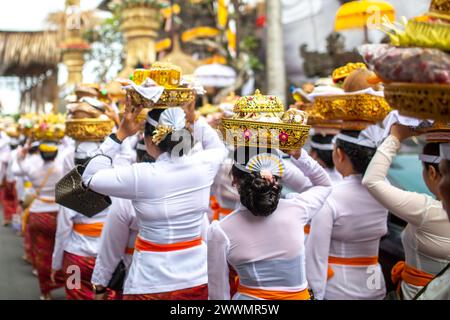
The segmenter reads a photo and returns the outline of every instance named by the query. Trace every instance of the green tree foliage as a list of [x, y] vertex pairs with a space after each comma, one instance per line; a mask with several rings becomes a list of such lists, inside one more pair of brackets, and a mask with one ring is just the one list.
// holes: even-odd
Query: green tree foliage
[[93, 70], [97, 76], [97, 82], [107, 82], [113, 79], [122, 67], [123, 55], [123, 41], [122, 34], [120, 30], [120, 15], [119, 11], [115, 10], [111, 17], [107, 18], [97, 27], [89, 31], [85, 35], [86, 39], [92, 44], [92, 50], [87, 55], [87, 61], [92, 61], [95, 65]]

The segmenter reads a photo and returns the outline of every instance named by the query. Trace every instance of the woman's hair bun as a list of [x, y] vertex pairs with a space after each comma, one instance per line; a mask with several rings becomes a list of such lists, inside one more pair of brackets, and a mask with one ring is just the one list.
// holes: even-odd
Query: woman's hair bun
[[279, 178], [275, 176], [273, 181], [266, 180], [258, 172], [252, 173], [245, 172], [233, 165], [232, 172], [234, 178], [238, 180], [238, 190], [241, 203], [251, 212], [256, 216], [263, 216], [265, 217], [271, 215], [277, 208], [281, 194], [282, 187], [279, 182]]

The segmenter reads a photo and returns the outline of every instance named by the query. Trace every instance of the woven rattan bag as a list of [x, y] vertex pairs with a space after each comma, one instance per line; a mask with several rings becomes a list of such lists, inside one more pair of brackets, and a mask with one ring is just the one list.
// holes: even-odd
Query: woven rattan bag
[[73, 169], [56, 184], [55, 199], [57, 203], [84, 215], [88, 217], [92, 217], [109, 207], [112, 203], [110, 197], [98, 193], [89, 189], [89, 187], [84, 186], [82, 179], [82, 175], [88, 163], [84, 165], [78, 165]]

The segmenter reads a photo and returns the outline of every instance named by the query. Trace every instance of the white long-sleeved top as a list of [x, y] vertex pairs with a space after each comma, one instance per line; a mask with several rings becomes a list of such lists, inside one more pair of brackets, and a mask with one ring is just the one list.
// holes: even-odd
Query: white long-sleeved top
[[328, 256], [348, 258], [361, 257], [378, 257], [380, 238], [387, 233], [387, 221], [388, 211], [374, 199], [363, 185], [361, 175], [352, 175], [343, 178], [341, 182], [333, 185], [333, 191], [320, 211], [312, 220], [311, 229], [306, 247], [306, 261], [307, 279], [317, 299], [339, 300], [352, 299], [383, 299], [385, 295], [385, 284], [380, 265], [368, 266], [354, 266], [330, 264], [334, 272], [334, 276], [327, 280]]
[[55, 197], [55, 184], [64, 176], [62, 161], [58, 156], [54, 161], [47, 162], [41, 161], [30, 161], [31, 157], [22, 158], [17, 156], [16, 166], [13, 169], [13, 174], [22, 177], [27, 177], [32, 184], [35, 190], [39, 189], [46, 178], [48, 172], [52, 169], [52, 172], [43, 186], [40, 191], [39, 197], [34, 200], [30, 208], [30, 213], [53, 212], [57, 212], [59, 209], [59, 205], [55, 203], [49, 203], [40, 199], [51, 201], [54, 201]]
[[136, 152], [135, 150], [137, 142], [138, 144], [139, 139], [138, 135], [133, 135], [135, 136], [130, 137], [124, 141], [123, 141], [120, 152], [116, 156], [114, 159], [114, 166], [126, 166], [136, 162]]
[[428, 285], [424, 292], [416, 300], [450, 300], [450, 266], [447, 266], [443, 274], [434, 278]]
[[20, 201], [24, 195], [24, 177], [19, 176], [15, 175], [13, 170], [17, 164], [16, 165], [17, 159], [17, 154], [19, 150], [19, 149], [16, 148], [10, 152], [9, 160], [7, 164], [6, 177], [6, 181], [11, 183], [15, 181], [15, 187], [17, 192], [17, 196]]
[[62, 166], [64, 175], [68, 174], [74, 167], [75, 165], [74, 161], [75, 151], [75, 147], [70, 145], [58, 152], [58, 157], [62, 163]]
[[[24, 200], [28, 194], [33, 195], [34, 193], [34, 186], [28, 189], [23, 186], [25, 182], [30, 180], [27, 175], [21, 175], [21, 170], [18, 164], [18, 160], [17, 156], [15, 156], [11, 166], [11, 175], [14, 176], [17, 181], [16, 187], [20, 185], [18, 188], [19, 200]], [[23, 161], [28, 162], [33, 165], [37, 164], [42, 165], [43, 161], [42, 157], [37, 153], [33, 154], [27, 154]], [[19, 148], [17, 152], [20, 152], [20, 148]]]
[[[308, 286], [305, 270], [305, 254], [303, 227], [316, 213], [322, 206], [331, 190], [331, 183], [324, 169], [303, 150], [300, 160], [291, 160], [309, 179], [313, 186], [301, 194], [295, 193], [288, 194], [287, 199], [280, 199], [277, 209], [269, 217], [257, 217], [250, 212], [242, 205], [235, 211], [219, 222], [215, 221], [211, 225], [208, 236], [208, 281], [209, 299], [230, 300], [229, 275], [228, 263], [235, 269], [239, 276], [240, 282], [243, 286], [260, 289], [294, 292], [305, 290]], [[253, 299], [238, 292], [232, 299]]]
[[334, 168], [325, 168], [325, 170], [328, 174], [333, 185], [340, 182], [343, 178], [341, 174]]
[[17, 156], [18, 149], [13, 149], [12, 151], [11, 149], [6, 159], [6, 171], [5, 173], [6, 181], [11, 183], [15, 181], [16, 181], [16, 176], [14, 175], [12, 170], [13, 168], [14, 161]]
[[[441, 271], [450, 261], [450, 223], [441, 202], [428, 195], [405, 191], [395, 187], [386, 181], [387, 172], [394, 158], [401, 146], [399, 140], [393, 136], [389, 136], [378, 149], [363, 179], [363, 183], [372, 195], [376, 199], [391, 212], [408, 223], [402, 234], [402, 241], [405, 253], [406, 264], [430, 274], [435, 275]], [[415, 286], [402, 281], [402, 292], [405, 299], [412, 299], [422, 287]]]
[[[18, 162], [17, 157], [16, 157], [14, 162], [13, 162], [11, 170], [12, 170], [12, 174], [17, 178], [15, 179], [20, 179], [24, 182], [23, 183], [27, 182], [31, 182], [29, 177], [26, 175], [22, 176], [20, 175], [16, 175], [16, 174], [21, 172]], [[27, 155], [23, 161], [30, 162], [28, 163], [34, 164], [38, 164], [43, 165], [44, 161], [38, 152], [33, 154], [27, 154]], [[23, 192], [22, 196], [19, 200], [25, 200], [25, 198], [35, 194], [34, 186], [33, 185], [29, 188], [23, 188]]]
[[[201, 237], [201, 228], [204, 218], [204, 213], [208, 211], [211, 185], [222, 161], [227, 157], [227, 151], [217, 134], [205, 121], [200, 119], [193, 126], [195, 139], [202, 142], [203, 150], [181, 157], [173, 158], [167, 153], [162, 153], [154, 163], [141, 163], [118, 168], [113, 168], [109, 159], [103, 156], [96, 157], [88, 165], [83, 175], [84, 182], [94, 191], [111, 196], [132, 200], [136, 213], [139, 229], [139, 236], [144, 240], [159, 244], [169, 244], [193, 240]], [[173, 291], [193, 287], [207, 283], [206, 243], [184, 250], [165, 252], [134, 252], [132, 265], [127, 278], [124, 289], [124, 294], [142, 294]], [[108, 137], [100, 148], [102, 154], [110, 156], [116, 153], [121, 146]]]
[[0, 133], [0, 184], [6, 176], [7, 166], [10, 157], [10, 153], [11, 151], [9, 143], [10, 143], [10, 137], [2, 131]]
[[100, 241], [100, 245], [91, 281], [94, 284], [106, 287], [111, 279], [115, 269], [122, 259], [128, 269], [132, 261], [132, 256], [126, 253], [126, 248], [134, 248], [134, 244], [138, 231], [136, 215], [131, 201], [117, 198], [113, 198], [114, 210], [111, 211], [107, 218], [102, 232], [102, 236]]
[[232, 184], [231, 170], [233, 165], [233, 160], [228, 157], [221, 165], [219, 170], [216, 176], [213, 184], [211, 189], [211, 193], [215, 196], [218, 202], [221, 207], [234, 210], [238, 207], [240, 199], [239, 195], [236, 189]]
[[60, 208], [57, 218], [57, 229], [52, 259], [52, 269], [57, 270], [61, 270], [63, 263], [64, 251], [73, 254], [84, 257], [96, 257], [98, 253], [100, 245], [100, 237], [93, 237], [80, 234], [73, 230], [74, 224], [87, 224], [104, 223], [109, 213], [117, 209], [112, 205], [93, 217], [89, 218], [73, 210], [63, 207]]
[[[122, 259], [128, 270], [132, 262], [132, 254], [127, 253], [127, 249], [133, 249], [138, 232], [138, 228], [136, 216], [132, 202], [128, 200], [116, 198], [112, 198], [114, 209], [107, 217], [102, 233], [101, 241], [92, 277], [92, 283], [98, 285], [107, 286], [114, 272], [115, 268]], [[202, 233], [202, 238], [206, 240], [206, 233], [209, 225], [209, 221], [206, 214], [203, 220]]]
[[[56, 270], [61, 269], [63, 262], [64, 251], [77, 255], [85, 257], [97, 257], [102, 242], [100, 237], [93, 237], [80, 234], [73, 230], [74, 224], [86, 224], [105, 223], [107, 217], [116, 213], [120, 214], [124, 210], [128, 210], [129, 208], [124, 209], [124, 205], [121, 200], [113, 197], [111, 206], [106, 209], [102, 212], [90, 218], [83, 215], [75, 211], [61, 206], [59, 212], [57, 222], [57, 229], [53, 254], [52, 264], [52, 268]], [[74, 159], [75, 155], [75, 147], [69, 145], [64, 149], [60, 155], [60, 159], [63, 163], [64, 173], [71, 171], [75, 165]], [[114, 164], [118, 163], [122, 165], [131, 164], [133, 160], [132, 151], [127, 142], [121, 146], [120, 151], [114, 155]]]
[[[324, 168], [328, 175], [329, 175], [332, 185], [334, 185], [342, 181], [342, 175], [334, 168], [332, 169], [328, 168]], [[305, 245], [308, 240], [309, 236], [310, 235], [305, 233]], [[311, 221], [309, 221], [308, 223], [309, 227], [311, 225]]]

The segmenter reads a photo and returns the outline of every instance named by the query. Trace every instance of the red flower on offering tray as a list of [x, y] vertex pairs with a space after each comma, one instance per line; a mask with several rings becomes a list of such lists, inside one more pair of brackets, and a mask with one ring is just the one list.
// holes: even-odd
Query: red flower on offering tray
[[281, 142], [285, 142], [289, 139], [289, 135], [287, 133], [284, 132], [280, 133], [279, 138], [279, 139]]

